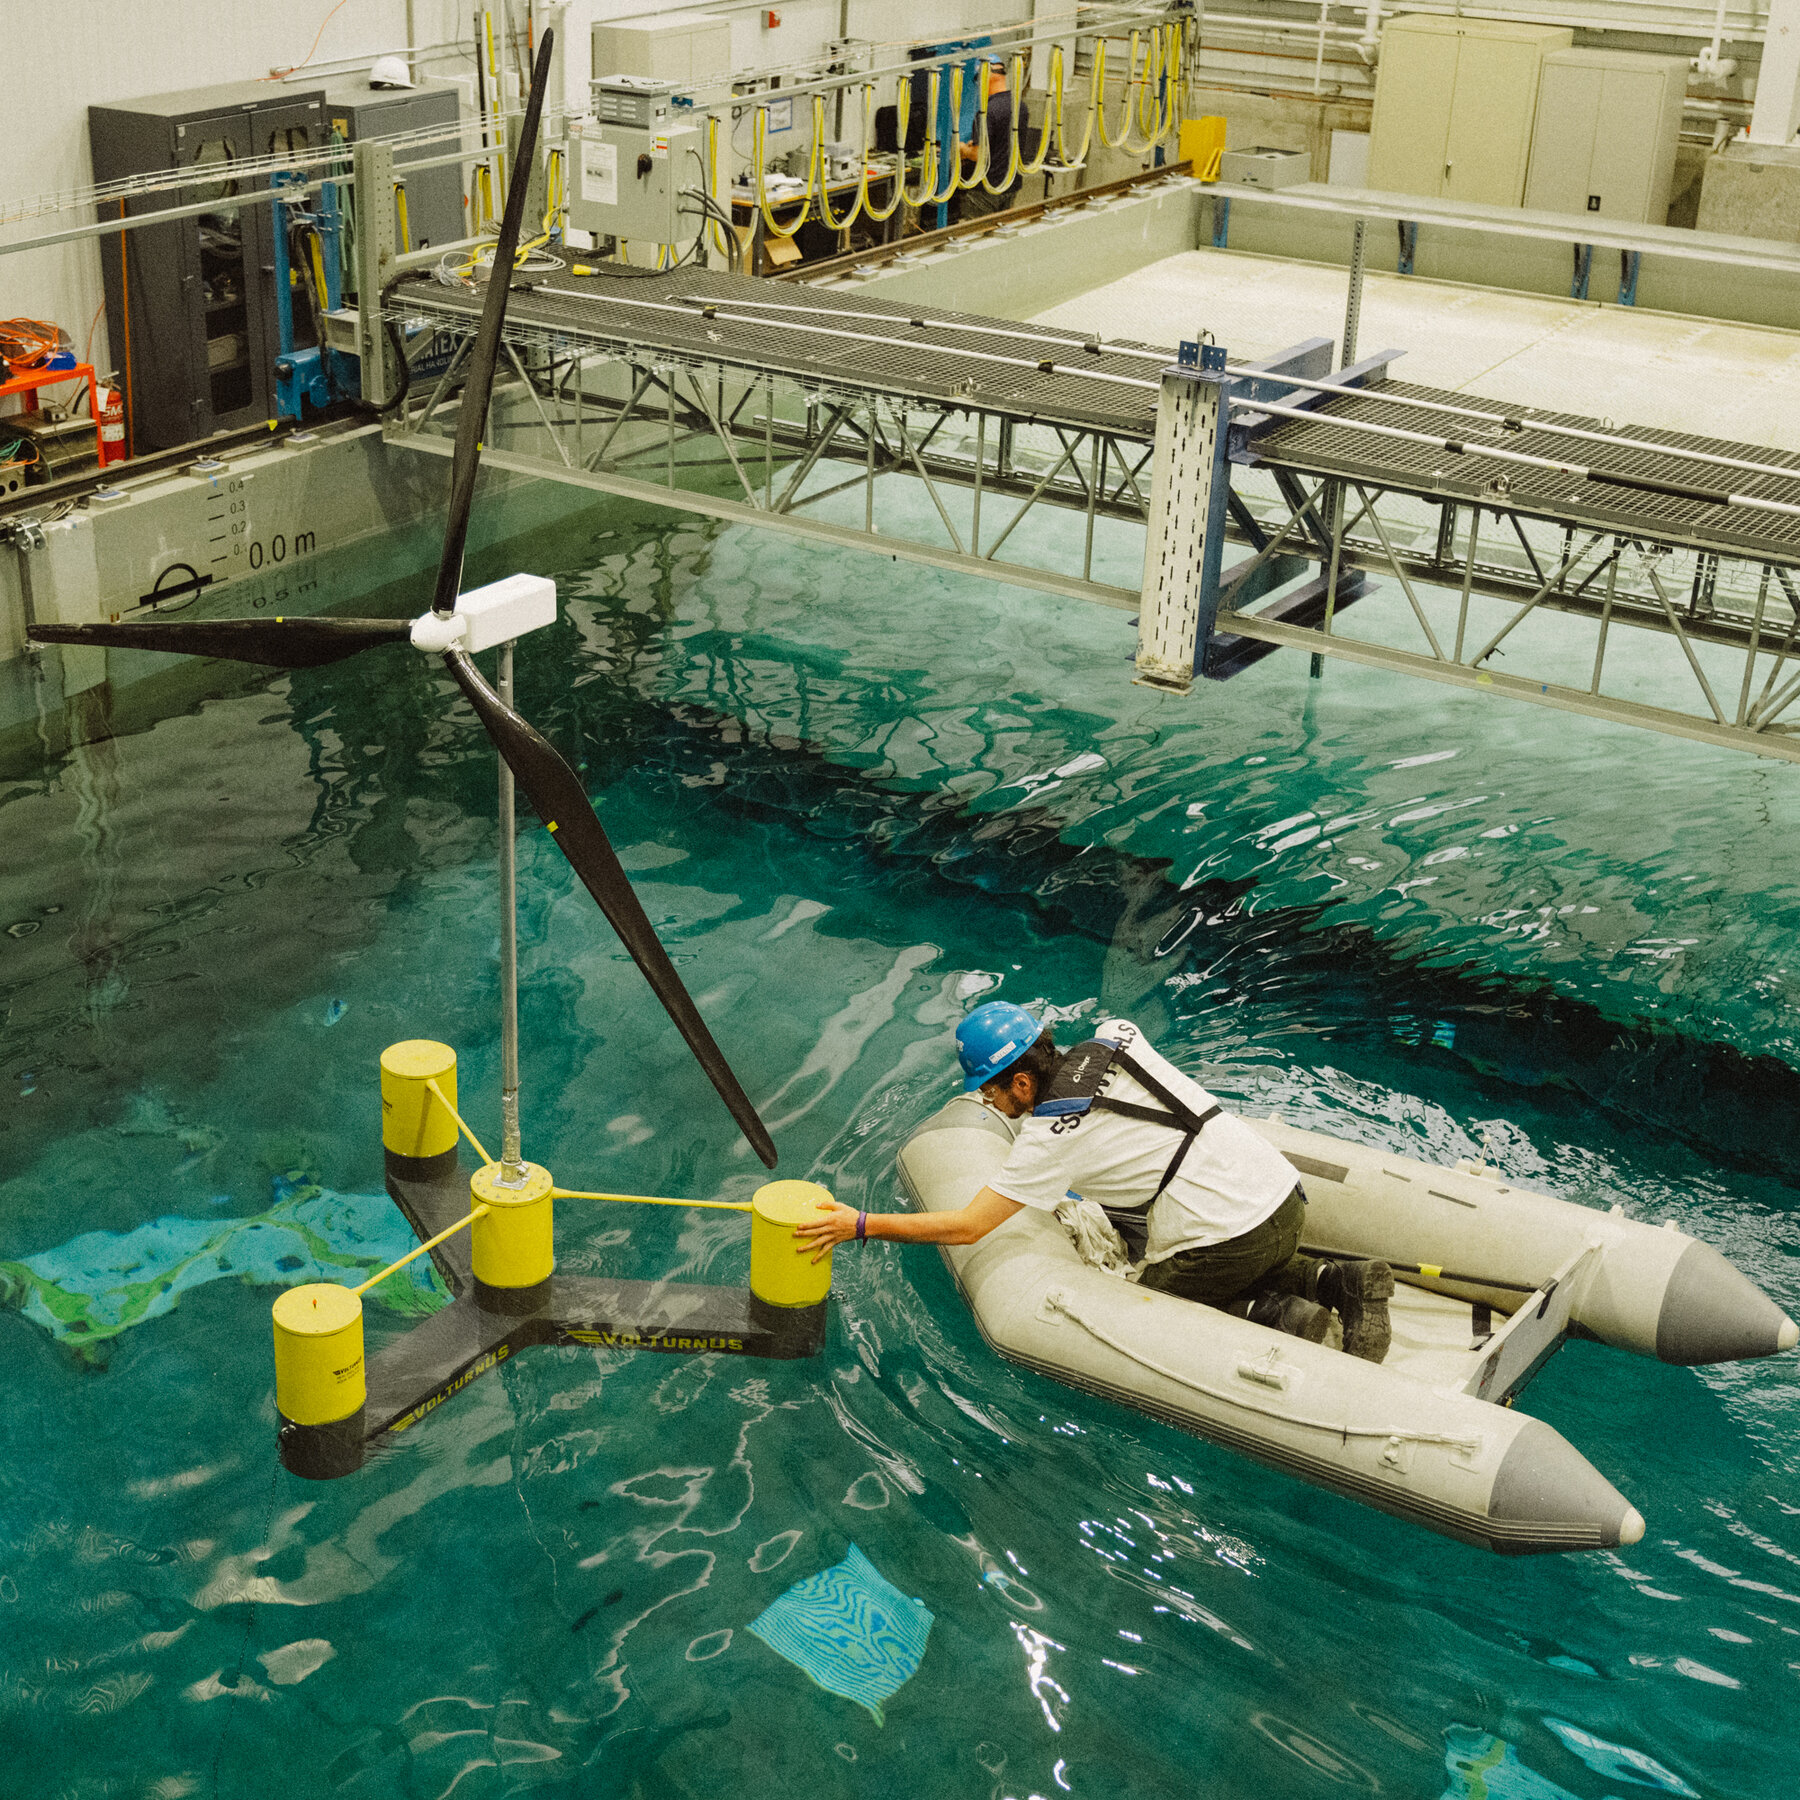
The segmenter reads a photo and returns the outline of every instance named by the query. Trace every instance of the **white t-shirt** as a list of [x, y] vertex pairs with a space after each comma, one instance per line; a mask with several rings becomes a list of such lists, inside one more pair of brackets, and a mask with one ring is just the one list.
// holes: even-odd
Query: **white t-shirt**
[[[1154, 1193], [1181, 1141], [1174, 1130], [1096, 1107], [1057, 1119], [1026, 1116], [1007, 1161], [988, 1186], [1005, 1198], [1051, 1212], [1072, 1192], [1106, 1207], [1139, 1208]], [[1211, 1245], [1240, 1236], [1270, 1218], [1297, 1184], [1298, 1172], [1267, 1141], [1237, 1117], [1221, 1111], [1195, 1139], [1178, 1170], [1150, 1210], [1146, 1260], [1156, 1263], [1183, 1250]], [[1108, 1019], [1091, 1034], [1114, 1042], [1198, 1115], [1219, 1103], [1150, 1047], [1136, 1027], [1121, 1019]], [[1115, 1063], [1101, 1083], [1099, 1095], [1167, 1112], [1165, 1103]]]

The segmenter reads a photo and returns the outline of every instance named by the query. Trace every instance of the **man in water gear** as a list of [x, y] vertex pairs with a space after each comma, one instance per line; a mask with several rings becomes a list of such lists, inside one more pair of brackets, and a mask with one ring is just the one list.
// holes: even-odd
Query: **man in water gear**
[[819, 1252], [851, 1237], [962, 1244], [976, 1242], [1026, 1205], [1052, 1212], [1072, 1192], [1100, 1204], [1147, 1261], [1141, 1285], [1197, 1301], [1317, 1342], [1325, 1336], [1333, 1310], [1342, 1317], [1347, 1352], [1379, 1363], [1388, 1350], [1392, 1272], [1380, 1262], [1331, 1262], [1297, 1255], [1305, 1209], [1296, 1171], [1273, 1147], [1150, 1047], [1128, 1020], [1105, 1020], [1091, 1039], [1061, 1056], [1050, 1033], [1024, 1008], [994, 1001], [968, 1014], [956, 1034], [966, 1089], [1008, 1119], [1022, 1121], [1003, 1170], [961, 1212], [870, 1216], [837, 1205], [798, 1234]]

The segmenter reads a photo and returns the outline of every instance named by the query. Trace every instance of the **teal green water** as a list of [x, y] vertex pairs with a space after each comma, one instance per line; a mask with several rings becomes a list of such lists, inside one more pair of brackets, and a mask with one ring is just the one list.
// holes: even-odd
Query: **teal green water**
[[[397, 1036], [453, 1041], [477, 1129], [496, 1119], [492, 757], [436, 669], [390, 652], [293, 678], [228, 675], [192, 710], [19, 771], [1, 792], [0, 1332], [9, 1382], [0, 1418], [0, 1790], [42, 1794], [575, 1795], [1365, 1793], [1481, 1800], [1787, 1794], [1800, 1709], [1800, 1393], [1792, 1360], [1685, 1372], [1571, 1344], [1525, 1396], [1645, 1512], [1646, 1541], [1620, 1554], [1508, 1562], [1438, 1540], [992, 1359], [936, 1256], [883, 1245], [839, 1257], [827, 1353], [802, 1365], [538, 1349], [470, 1387], [353, 1480], [311, 1486], [278, 1470], [267, 1329], [273, 1286], [383, 1253], [375, 1057]], [[1794, 770], [1358, 672], [1279, 659], [1183, 702], [1132, 688], [1123, 617], [749, 535], [610, 523], [537, 553], [564, 590], [564, 621], [521, 650], [522, 705], [580, 763], [650, 910], [778, 1141], [783, 1165], [860, 1205], [892, 1205], [894, 1148], [948, 1087], [951, 1024], [978, 993], [1049, 1004], [1068, 1020], [1125, 1010], [1239, 1105], [1428, 1157], [1485, 1153], [1518, 1180], [1705, 1235], [1792, 1310], [1799, 1306], [1792, 947], [1800, 857]], [[551, 845], [521, 837], [526, 1148], [569, 1185], [742, 1198], [760, 1173]], [[852, 1548], [932, 1620], [916, 1669], [873, 1710], [819, 1685], [749, 1628], [791, 1587], [845, 1563]], [[564, 1205], [565, 1268], [738, 1281], [748, 1254], [736, 1217]], [[372, 1348], [409, 1324], [422, 1292], [369, 1313]]]

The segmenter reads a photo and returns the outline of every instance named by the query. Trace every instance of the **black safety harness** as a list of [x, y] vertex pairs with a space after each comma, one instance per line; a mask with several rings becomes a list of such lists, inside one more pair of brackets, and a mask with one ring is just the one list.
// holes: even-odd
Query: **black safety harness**
[[[1076, 1045], [1063, 1058], [1033, 1112], [1033, 1117], [1052, 1119], [1052, 1132], [1076, 1127], [1090, 1110], [1104, 1110], [1167, 1128], [1181, 1134], [1180, 1141], [1154, 1193], [1139, 1206], [1130, 1208], [1109, 1207], [1107, 1212], [1145, 1212], [1165, 1190], [1205, 1126], [1224, 1110], [1217, 1104], [1197, 1114], [1125, 1050], [1110, 1040], [1097, 1038]], [[1099, 1090], [1112, 1068], [1118, 1067], [1164, 1103], [1166, 1111], [1100, 1095]]]

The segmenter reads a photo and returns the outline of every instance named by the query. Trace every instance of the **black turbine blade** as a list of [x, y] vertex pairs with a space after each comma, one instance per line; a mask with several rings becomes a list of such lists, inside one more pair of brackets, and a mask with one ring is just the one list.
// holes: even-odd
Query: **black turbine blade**
[[777, 1153], [767, 1131], [706, 1026], [647, 917], [576, 774], [543, 735], [505, 704], [463, 652], [451, 651], [445, 661], [523, 791], [634, 960], [766, 1168], [776, 1167]]
[[161, 620], [141, 623], [33, 624], [26, 633], [32, 642], [157, 651], [226, 659], [293, 669], [328, 665], [377, 645], [407, 640], [411, 628], [410, 621], [276, 617], [244, 620]]
[[518, 144], [510, 147], [512, 164], [501, 227], [490, 271], [483, 308], [459, 414], [452, 469], [452, 486], [442, 554], [432, 610], [446, 618], [454, 612], [459, 592], [481, 444], [487, 420], [527, 189], [530, 183], [554, 40], [554, 30], [546, 27], [540, 41]]

